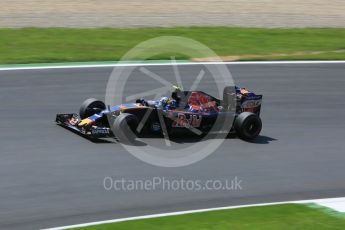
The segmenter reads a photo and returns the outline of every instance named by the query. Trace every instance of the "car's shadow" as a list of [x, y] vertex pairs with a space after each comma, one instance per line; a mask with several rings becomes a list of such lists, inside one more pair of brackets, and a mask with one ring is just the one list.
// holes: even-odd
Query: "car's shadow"
[[[173, 136], [169, 137], [170, 141], [178, 144], [193, 143], [215, 139], [240, 139], [237, 135], [233, 134], [230, 134], [225, 137], [220, 135], [213, 134], [211, 135], [197, 136], [189, 135], [182, 137], [177, 136]], [[252, 140], [242, 140], [242, 141], [253, 144], [268, 144], [273, 141], [277, 141], [278, 139], [262, 135], [261, 135], [256, 138]], [[138, 146], [147, 146], [145, 139], [163, 139], [163, 137], [157, 136], [153, 136], [149, 135], [151, 136], [147, 136], [141, 137], [140, 137], [139, 141], [138, 139], [134, 140], [129, 143], [123, 143], [127, 145]], [[115, 138], [93, 139], [91, 138], [85, 138], [92, 142], [98, 144], [115, 144], [119, 143], [119, 140]]]
[[[198, 136], [189, 136], [181, 138], [182, 137], [169, 137], [170, 141], [181, 144], [186, 143], [191, 143], [209, 140], [214, 139], [241, 139], [235, 134], [230, 134], [225, 137], [221, 135], [217, 135], [216, 134], [212, 135], [209, 135], [200, 137]], [[277, 141], [277, 139], [270, 137], [262, 135], [261, 135], [256, 138], [252, 140], [241, 140], [248, 143], [257, 144], [268, 144], [273, 141]]]
[[246, 142], [249, 142], [247, 143], [262, 144], [268, 144], [273, 141], [275, 141], [279, 140], [274, 138], [270, 137], [261, 135], [256, 138], [252, 140]]
[[[194, 143], [214, 139], [238, 139], [236, 134], [220, 135], [215, 134], [201, 135], [200, 136], [193, 134], [186, 134], [182, 137], [179, 135], [175, 135], [169, 136], [169, 140], [175, 143], [179, 144], [190, 143]], [[71, 131], [76, 134], [88, 140], [93, 143], [100, 144], [116, 144], [120, 141], [116, 138], [97, 138], [99, 139], [89, 137], [82, 134], [73, 130], [66, 128], [66, 129]], [[125, 144], [135, 146], [147, 146], [147, 143], [145, 143], [145, 139], [163, 139], [163, 137], [158, 135], [146, 135], [140, 137], [140, 140], [137, 139]], [[268, 144], [273, 141], [277, 141], [277, 139], [267, 136], [261, 135], [256, 138], [252, 140], [243, 140], [243, 141], [254, 144]]]

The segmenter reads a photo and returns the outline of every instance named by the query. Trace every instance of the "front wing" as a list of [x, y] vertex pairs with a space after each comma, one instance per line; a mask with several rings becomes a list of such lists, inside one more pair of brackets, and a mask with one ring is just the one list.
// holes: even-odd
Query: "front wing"
[[81, 120], [78, 114], [72, 113], [70, 114], [57, 114], [56, 116], [56, 120], [55, 120], [57, 124], [58, 125], [67, 129], [77, 134], [87, 138], [90, 139], [94, 139], [112, 137], [114, 136], [110, 128], [106, 127], [101, 127], [93, 125], [89, 126], [81, 126], [79, 125]]

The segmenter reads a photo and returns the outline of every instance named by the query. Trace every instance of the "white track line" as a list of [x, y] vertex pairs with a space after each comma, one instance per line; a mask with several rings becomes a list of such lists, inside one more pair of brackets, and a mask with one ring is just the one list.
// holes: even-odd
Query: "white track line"
[[136, 220], [148, 219], [162, 217], [174, 216], [186, 214], [198, 213], [211, 211], [215, 211], [233, 209], [251, 207], [255, 207], [271, 205], [287, 204], [292, 203], [301, 204], [314, 203], [338, 210], [344, 212], [345, 212], [345, 196], [340, 198], [331, 198], [311, 200], [305, 200], [293, 201], [281, 202], [265, 203], [246, 205], [231, 206], [203, 209], [183, 211], [158, 214], [148, 215], [133, 217], [115, 219], [88, 223], [73, 225], [57, 227], [46, 229], [44, 230], [60, 230], [97, 225], [104, 224], [114, 223], [127, 221]]
[[345, 61], [339, 60], [341, 61], [254, 61], [232, 62], [180, 62], [168, 63], [170, 62], [164, 63], [125, 63], [103, 64], [102, 63], [98, 64], [75, 64], [57, 65], [51, 64], [53, 65], [31, 66], [30, 65], [26, 66], [12, 67], [8, 66], [4, 67], [0, 67], [0, 71], [19, 70], [32, 70], [55, 69], [60, 69], [83, 68], [103, 68], [110, 67], [145, 66], [160, 66], [183, 65], [216, 65], [220, 64], [233, 65], [278, 65], [285, 64], [283, 65], [300, 64], [345, 64]]

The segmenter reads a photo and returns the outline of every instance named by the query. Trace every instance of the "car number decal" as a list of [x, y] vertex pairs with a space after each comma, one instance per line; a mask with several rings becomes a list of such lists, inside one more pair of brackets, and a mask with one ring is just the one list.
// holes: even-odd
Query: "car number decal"
[[183, 127], [187, 128], [189, 127], [193, 127], [195, 128], [200, 127], [201, 121], [203, 116], [199, 115], [188, 114], [188, 119], [186, 115], [187, 114], [182, 113], [178, 113], [177, 118], [174, 122], [173, 121], [172, 127]]

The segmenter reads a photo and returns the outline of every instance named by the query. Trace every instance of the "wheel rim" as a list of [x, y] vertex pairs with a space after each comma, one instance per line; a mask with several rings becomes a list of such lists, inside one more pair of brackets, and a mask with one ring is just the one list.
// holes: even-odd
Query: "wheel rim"
[[258, 136], [259, 132], [261, 131], [261, 127], [260, 123], [257, 119], [253, 118], [251, 120], [250, 118], [247, 124], [246, 123], [245, 129], [247, 136], [251, 138], [254, 137]]

